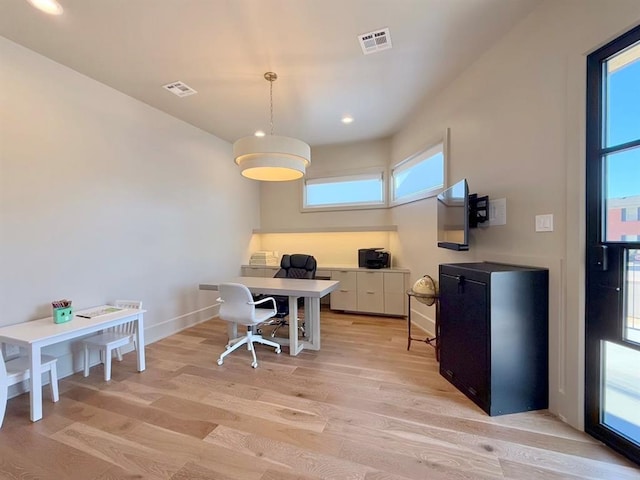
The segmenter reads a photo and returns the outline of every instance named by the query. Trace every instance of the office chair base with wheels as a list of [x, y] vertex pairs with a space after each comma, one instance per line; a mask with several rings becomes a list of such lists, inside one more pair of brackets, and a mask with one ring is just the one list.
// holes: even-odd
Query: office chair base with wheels
[[217, 361], [217, 365], [222, 365], [226, 356], [237, 349], [241, 346], [246, 344], [251, 352], [252, 353], [253, 361], [251, 365], [254, 369], [258, 367], [257, 359], [255, 351], [254, 343], [258, 343], [270, 346], [275, 348], [275, 354], [281, 354], [281, 347], [278, 343], [265, 339], [261, 335], [257, 335], [253, 333], [252, 327], [248, 326], [246, 335], [232, 340], [226, 345], [226, 349], [220, 356]]
[[[284, 254], [281, 259], [280, 268], [274, 277], [279, 278], [310, 279], [314, 279], [316, 274], [317, 264], [315, 259], [312, 255], [304, 254]], [[286, 318], [289, 314], [289, 301], [288, 297], [282, 296], [274, 296], [277, 306], [277, 312], [274, 319], [265, 324], [275, 326], [270, 335], [273, 339], [280, 327], [288, 327], [289, 324]], [[298, 318], [299, 331], [305, 336], [304, 322]], [[298, 308], [304, 307], [304, 299], [298, 298]], [[261, 296], [258, 296], [253, 299], [258, 300]]]
[[[284, 317], [277, 322], [272, 324], [275, 326], [269, 335], [273, 338], [276, 337], [278, 330], [282, 327], [288, 327], [289, 325], [288, 321]], [[304, 320], [298, 317], [298, 330], [303, 337], [306, 337], [305, 325]], [[259, 330], [258, 333], [262, 333]]]

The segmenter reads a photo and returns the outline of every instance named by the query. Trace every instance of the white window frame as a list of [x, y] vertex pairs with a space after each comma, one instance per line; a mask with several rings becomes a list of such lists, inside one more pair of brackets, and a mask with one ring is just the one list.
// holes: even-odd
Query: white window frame
[[[387, 208], [387, 201], [386, 174], [383, 168], [369, 168], [361, 170], [348, 172], [344, 172], [339, 175], [316, 175], [312, 177], [306, 178], [301, 182], [301, 212], [307, 212], [332, 211], [347, 210], [372, 209]], [[336, 183], [346, 181], [356, 181], [360, 179], [372, 179], [379, 178], [381, 183], [381, 201], [373, 201], [329, 204], [331, 205], [311, 206], [307, 205], [307, 201], [306, 188], [308, 184], [321, 183]]]
[[[449, 133], [449, 129], [446, 129], [444, 135], [439, 139], [429, 144], [428, 147], [393, 165], [390, 170], [389, 181], [389, 203], [391, 207], [396, 206], [417, 201], [435, 196], [442, 191], [447, 183]], [[395, 185], [395, 175], [406, 171], [442, 152], [443, 160], [443, 179], [442, 184], [400, 198], [396, 198]]]

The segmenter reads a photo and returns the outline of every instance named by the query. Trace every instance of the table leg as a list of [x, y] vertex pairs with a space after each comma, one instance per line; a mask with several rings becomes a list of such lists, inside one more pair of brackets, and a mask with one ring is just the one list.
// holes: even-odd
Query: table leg
[[298, 305], [297, 303], [298, 297], [293, 296], [289, 296], [289, 345], [290, 355], [293, 356], [297, 355], [303, 348], [303, 345], [300, 344], [298, 340]]
[[312, 311], [312, 299], [308, 297], [305, 297], [304, 302], [304, 307], [305, 329], [305, 337], [309, 340], [313, 339], [314, 333], [314, 326], [312, 320], [313, 316]]
[[136, 333], [137, 359], [137, 369], [140, 373], [146, 369], [145, 352], [144, 327], [143, 315], [141, 312], [138, 316]]
[[314, 350], [320, 350], [321, 335], [320, 332], [320, 298], [307, 298], [310, 304], [310, 307], [308, 311], [309, 319], [306, 321], [309, 326], [310, 324], [311, 334], [309, 338], [308, 348]]
[[37, 345], [32, 345], [30, 352], [30, 415], [32, 423], [42, 419], [42, 382], [41, 359], [41, 348]]

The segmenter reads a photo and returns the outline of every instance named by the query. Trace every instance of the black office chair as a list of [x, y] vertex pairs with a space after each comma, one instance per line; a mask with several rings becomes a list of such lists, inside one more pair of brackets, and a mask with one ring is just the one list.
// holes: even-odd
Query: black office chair
[[[280, 268], [273, 277], [275, 278], [315, 279], [317, 263], [313, 256], [305, 254], [286, 254], [281, 257]], [[274, 318], [269, 324], [276, 325], [271, 334], [273, 338], [276, 334], [278, 329], [283, 326], [287, 326], [288, 322], [284, 319], [289, 315], [289, 301], [287, 296], [274, 296], [277, 306], [277, 313]], [[304, 305], [304, 298], [298, 298], [298, 306], [302, 308]], [[300, 323], [300, 329], [304, 335], [304, 323]], [[254, 296], [254, 302], [256, 298], [260, 299], [261, 296]]]

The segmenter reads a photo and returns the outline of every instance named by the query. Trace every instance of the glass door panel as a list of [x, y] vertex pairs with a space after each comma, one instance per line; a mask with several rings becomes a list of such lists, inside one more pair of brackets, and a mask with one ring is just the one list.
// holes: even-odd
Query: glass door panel
[[587, 244], [586, 267], [585, 370], [585, 430], [592, 435], [640, 464], [640, 87], [640, 27], [636, 27], [587, 57], [587, 130], [586, 187], [587, 197], [586, 234]]
[[640, 352], [612, 342], [604, 341], [602, 349], [604, 353], [603, 364], [603, 410], [602, 423], [634, 443], [640, 446]]
[[[640, 249], [629, 249], [627, 253], [625, 290], [625, 309], [623, 331], [623, 336], [625, 340], [640, 345]], [[636, 360], [636, 369], [640, 371], [640, 356]], [[640, 381], [638, 387], [640, 389]]]
[[606, 111], [605, 142], [606, 147], [623, 144], [640, 138], [640, 122], [629, 122], [628, 118], [637, 118], [640, 111], [640, 88], [638, 88], [638, 82], [640, 78], [640, 44], [635, 44], [614, 56], [605, 62], [605, 73], [607, 80], [605, 96]]
[[[605, 223], [606, 230], [604, 235], [605, 241], [616, 242], [639, 241], [640, 234], [640, 146], [619, 152], [610, 154], [605, 156], [605, 182], [603, 195]], [[640, 124], [640, 109], [637, 116]], [[638, 81], [640, 86], [640, 75]]]

